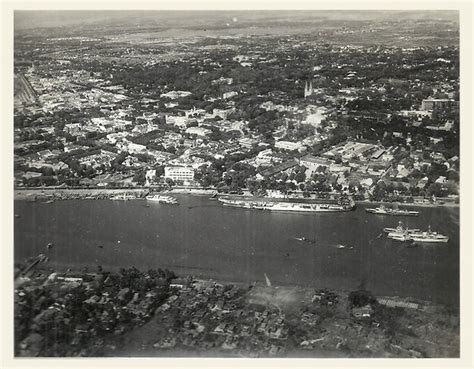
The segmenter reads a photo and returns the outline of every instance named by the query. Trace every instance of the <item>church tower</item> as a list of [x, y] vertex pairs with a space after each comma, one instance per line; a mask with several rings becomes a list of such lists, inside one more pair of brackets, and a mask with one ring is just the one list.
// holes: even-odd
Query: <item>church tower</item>
[[305, 98], [312, 95], [314, 91], [313, 89], [312, 82], [311, 80], [308, 85], [308, 82], [305, 83], [304, 99]]

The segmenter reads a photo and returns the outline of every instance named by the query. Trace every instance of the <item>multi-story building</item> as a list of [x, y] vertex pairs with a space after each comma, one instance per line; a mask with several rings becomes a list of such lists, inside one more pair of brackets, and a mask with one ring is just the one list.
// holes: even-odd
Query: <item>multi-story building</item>
[[277, 148], [290, 151], [297, 150], [298, 150], [304, 147], [303, 146], [300, 142], [280, 141], [276, 141], [278, 142], [275, 142], [275, 148]]
[[447, 108], [453, 104], [455, 100], [447, 99], [436, 99], [428, 98], [430, 99], [425, 99], [422, 101], [421, 110], [424, 111], [430, 111], [443, 109]]
[[246, 138], [242, 138], [238, 141], [241, 146], [246, 148], [251, 149], [253, 146], [254, 145], [258, 143], [258, 141], [254, 139], [245, 137]]
[[201, 127], [188, 127], [185, 132], [189, 134], [200, 136], [205, 136], [211, 134], [212, 132], [211, 130]]
[[165, 167], [165, 173], [164, 177], [172, 179], [174, 181], [178, 181], [189, 182], [194, 180], [194, 170], [192, 167], [174, 166], [169, 166]]

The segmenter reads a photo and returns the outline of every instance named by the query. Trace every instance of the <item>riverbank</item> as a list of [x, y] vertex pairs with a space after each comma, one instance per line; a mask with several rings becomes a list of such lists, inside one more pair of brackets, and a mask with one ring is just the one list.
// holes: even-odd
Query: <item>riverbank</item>
[[181, 194], [200, 195], [213, 195], [218, 193], [217, 190], [211, 189], [191, 189], [179, 188], [175, 188], [165, 192], [172, 194]]
[[[14, 190], [14, 200], [21, 200], [32, 201], [41, 200], [47, 201], [49, 200], [108, 199], [118, 195], [124, 195], [133, 198], [144, 198], [148, 193], [155, 189], [151, 188], [119, 189], [75, 189], [65, 188], [17, 189]], [[421, 207], [429, 208], [438, 207], [459, 208], [460, 204], [454, 202], [432, 203], [397, 203], [381, 201], [358, 200], [354, 203], [362, 205], [376, 205], [374, 206], [384, 205], [393, 206], [394, 204], [406, 207]], [[175, 194], [180, 194], [212, 196], [218, 192], [213, 189], [181, 188], [174, 188], [170, 190], [162, 191], [160, 193]], [[287, 197], [283, 198], [273, 197], [259, 197], [258, 199], [267, 199], [275, 201], [279, 199], [286, 200], [296, 199], [309, 201], [317, 199], [314, 197], [307, 198], [300, 196], [296, 197]], [[249, 197], [248, 193], [241, 195], [231, 195], [220, 193], [219, 196], [228, 196], [238, 198]]]
[[[173, 272], [127, 270], [120, 273], [101, 271], [90, 273], [71, 271], [64, 273], [49, 268], [29, 272], [16, 289], [17, 298], [15, 308], [16, 322], [22, 322], [23, 340], [17, 342], [18, 356], [32, 356], [46, 352], [50, 355], [55, 353], [54, 341], [49, 341], [48, 322], [56, 316], [65, 315], [75, 305], [67, 304], [62, 308], [56, 302], [71, 299], [81, 299], [88, 307], [86, 316], [69, 321], [68, 331], [77, 331], [68, 337], [72, 342], [62, 342], [63, 356], [176, 357], [376, 357], [390, 358], [459, 357], [459, 313], [438, 305], [425, 302], [416, 309], [385, 306], [381, 297], [374, 297], [367, 291], [346, 292], [326, 289], [322, 286], [306, 287], [272, 286], [201, 279], [186, 276], [169, 278], [167, 292], [142, 291], [134, 279], [156, 281], [157, 286], [165, 286], [159, 281]], [[58, 294], [50, 310], [47, 304], [42, 307], [20, 304], [39, 291], [44, 295]], [[116, 305], [121, 306], [136, 318], [126, 321], [114, 315]], [[31, 323], [20, 314], [31, 308], [39, 310], [30, 315]], [[77, 296], [77, 285], [87, 286], [85, 295]], [[390, 301], [406, 304], [407, 299], [396, 299], [392, 297]], [[96, 325], [86, 329], [90, 316]], [[34, 326], [46, 328], [34, 334]]]
[[355, 201], [356, 204], [375, 205], [377, 206], [384, 205], [391, 207], [395, 204], [398, 206], [399, 205], [405, 207], [418, 207], [435, 208], [440, 207], [455, 208], [459, 208], [460, 204], [459, 203], [457, 204], [453, 202], [451, 203], [441, 203], [443, 204], [437, 203], [404, 203], [392, 202], [378, 201], [362, 200], [359, 200]]
[[14, 200], [37, 201], [75, 200], [79, 200], [106, 199], [110, 199], [116, 196], [125, 196], [138, 199], [143, 198], [149, 193], [149, 190], [141, 189], [44, 189], [38, 190], [34, 189], [14, 190]]

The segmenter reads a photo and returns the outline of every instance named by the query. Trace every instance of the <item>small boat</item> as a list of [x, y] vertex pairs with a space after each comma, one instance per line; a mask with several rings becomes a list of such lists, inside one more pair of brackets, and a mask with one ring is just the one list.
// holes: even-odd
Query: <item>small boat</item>
[[294, 239], [298, 241], [311, 243], [315, 243], [315, 240], [312, 240], [305, 237], [295, 237]]
[[49, 200], [42, 203], [46, 204], [50, 204], [54, 202], [54, 200]]
[[173, 196], [159, 195], [154, 195], [152, 196], [147, 196], [146, 199], [147, 201], [151, 201], [161, 203], [174, 205], [178, 205], [179, 204], [176, 198], [172, 197]]
[[119, 200], [123, 201], [136, 199], [137, 198], [133, 195], [128, 195], [125, 194], [121, 195], [117, 195], [110, 198], [112, 200]]
[[51, 249], [53, 247], [53, 243], [51, 242], [49, 242], [46, 247], [48, 248], [46, 249]]
[[20, 218], [20, 215], [18, 214], [14, 214], [15, 219], [16, 218]]

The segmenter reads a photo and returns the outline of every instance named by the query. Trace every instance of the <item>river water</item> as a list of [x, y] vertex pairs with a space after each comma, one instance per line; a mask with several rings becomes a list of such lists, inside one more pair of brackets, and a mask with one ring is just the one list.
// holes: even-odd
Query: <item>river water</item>
[[[378, 295], [412, 297], [455, 306], [459, 305], [459, 208], [420, 208], [420, 217], [393, 217], [368, 214], [360, 204], [353, 212], [307, 214], [262, 212], [253, 210], [223, 207], [216, 201], [200, 196], [178, 195], [180, 206], [151, 203], [147, 208], [144, 200], [119, 201], [105, 200], [72, 200], [50, 203], [15, 201], [15, 261], [21, 261], [41, 253], [48, 255], [52, 266], [86, 267], [95, 271], [100, 264], [104, 268], [135, 267], [142, 269], [154, 268], [171, 269], [177, 273], [237, 282], [265, 281], [265, 273], [273, 285], [298, 285], [350, 290], [363, 286]], [[411, 228], [426, 229], [430, 224], [433, 230], [449, 236], [448, 244], [428, 244], [415, 248], [405, 248], [402, 244], [380, 235], [383, 227], [395, 227], [401, 219]], [[297, 241], [297, 237], [304, 237], [314, 242]], [[46, 244], [53, 241], [54, 247], [48, 251]]]

